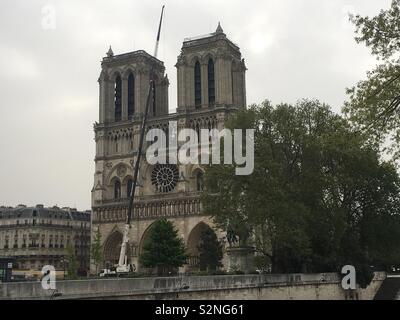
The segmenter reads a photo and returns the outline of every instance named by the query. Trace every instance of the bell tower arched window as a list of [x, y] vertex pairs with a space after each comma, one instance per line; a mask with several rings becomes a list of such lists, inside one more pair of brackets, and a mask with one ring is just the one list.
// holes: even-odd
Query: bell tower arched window
[[134, 76], [131, 72], [128, 78], [128, 118], [131, 120], [135, 111], [135, 81]]
[[200, 107], [202, 102], [201, 99], [201, 67], [199, 62], [198, 60], [195, 64], [194, 72], [194, 76], [195, 94], [195, 107], [198, 108]]
[[214, 105], [215, 103], [215, 76], [214, 65], [214, 61], [210, 58], [208, 62], [208, 99], [209, 105]]
[[118, 181], [115, 181], [114, 186], [114, 199], [120, 199], [121, 197], [121, 185], [120, 181], [116, 180]]
[[115, 112], [114, 117], [115, 115], [115, 121], [120, 121], [122, 118], [122, 81], [120, 76], [117, 76], [116, 80], [115, 81], [115, 93], [114, 97], [115, 107]]

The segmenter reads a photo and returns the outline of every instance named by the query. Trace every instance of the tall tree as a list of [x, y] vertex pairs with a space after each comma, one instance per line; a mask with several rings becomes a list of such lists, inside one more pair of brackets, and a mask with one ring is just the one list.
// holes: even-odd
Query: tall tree
[[67, 256], [68, 264], [67, 271], [68, 279], [72, 280], [76, 280], [78, 277], [77, 272], [78, 268], [78, 264], [74, 248], [72, 245], [68, 245], [66, 249], [67, 249]]
[[400, 159], [400, 58], [400, 0], [393, 0], [390, 9], [382, 10], [376, 17], [363, 17], [359, 15], [351, 16], [351, 19], [355, 25], [357, 35], [355, 40], [359, 43], [363, 43], [371, 49], [372, 53], [380, 62], [374, 70], [368, 72], [366, 80], [362, 80], [354, 87], [347, 89], [349, 100], [345, 104], [343, 110], [358, 128], [363, 131], [377, 143], [381, 144], [390, 140], [392, 143], [388, 149], [394, 155], [395, 159]]
[[102, 254], [101, 237], [101, 233], [99, 227], [98, 227], [94, 237], [93, 241], [91, 245], [91, 258], [93, 261], [94, 266], [95, 264], [96, 270], [96, 275], [98, 272], [98, 268], [102, 261]]
[[214, 231], [210, 228], [205, 228], [207, 229], [203, 230], [200, 236], [200, 244], [198, 245], [199, 255], [199, 263], [201, 271], [215, 271], [222, 266], [221, 261], [223, 257], [222, 245], [218, 239]]
[[147, 239], [144, 244], [142, 253], [140, 256], [139, 260], [142, 265], [147, 268], [156, 268], [158, 275], [166, 275], [178, 268], [182, 266], [186, 263], [187, 257], [184, 243], [182, 238], [179, 237], [178, 232], [175, 228], [172, 222], [165, 219], [162, 219], [155, 222], [151, 228]]

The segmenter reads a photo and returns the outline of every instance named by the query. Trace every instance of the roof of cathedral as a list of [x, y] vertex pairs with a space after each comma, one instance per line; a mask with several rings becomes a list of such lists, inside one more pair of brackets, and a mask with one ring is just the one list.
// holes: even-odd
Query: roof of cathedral
[[237, 45], [227, 38], [225, 33], [224, 32], [220, 22], [219, 21], [217, 28], [215, 32], [203, 35], [193, 37], [185, 38], [184, 40], [183, 47], [189, 47], [204, 44], [211, 41], [223, 39], [229, 42], [235, 49], [239, 50], [239, 46]]
[[112, 51], [111, 46], [106, 58], [105, 56], [103, 59], [103, 63], [109, 63], [120, 62], [131, 59], [137, 58], [141, 58], [146, 59], [155, 63], [161, 66], [164, 66], [164, 63], [160, 60], [149, 54], [145, 51], [143, 50], [139, 50], [131, 52], [115, 55]]

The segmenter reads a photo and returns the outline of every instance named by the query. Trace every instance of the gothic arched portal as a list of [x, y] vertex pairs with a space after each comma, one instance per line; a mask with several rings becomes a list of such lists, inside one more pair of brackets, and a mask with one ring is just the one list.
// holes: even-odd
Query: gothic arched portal
[[200, 243], [201, 237], [202, 232], [208, 230], [214, 231], [210, 226], [203, 222], [200, 222], [193, 228], [188, 237], [187, 245], [187, 249], [189, 258], [188, 262], [189, 268], [193, 270], [195, 269], [199, 269], [199, 252], [198, 247]]
[[115, 231], [108, 237], [104, 245], [103, 256], [104, 263], [106, 267], [110, 267], [115, 265], [118, 264], [119, 256], [123, 237], [122, 233], [118, 231]]

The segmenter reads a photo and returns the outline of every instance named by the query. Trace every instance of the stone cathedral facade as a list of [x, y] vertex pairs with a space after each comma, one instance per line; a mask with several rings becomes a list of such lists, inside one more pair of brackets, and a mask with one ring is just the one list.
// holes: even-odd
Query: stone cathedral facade
[[[99, 121], [94, 124], [96, 148], [94, 184], [92, 191], [92, 237], [99, 229], [102, 236], [104, 267], [117, 264], [122, 240], [122, 232], [126, 217], [130, 189], [132, 185], [133, 167], [137, 157], [140, 133], [141, 121], [145, 109], [150, 77], [155, 79], [154, 93], [146, 129], [158, 128], [167, 133], [170, 121], [176, 121], [178, 131], [183, 128], [202, 129], [223, 129], [228, 114], [246, 106], [245, 64], [242, 58], [239, 47], [227, 38], [219, 24], [216, 32], [200, 37], [185, 39], [176, 64], [178, 95], [176, 113], [169, 113], [168, 96], [169, 79], [166, 75], [163, 62], [143, 51], [137, 51], [118, 55], [114, 55], [111, 48], [102, 62], [99, 80], [100, 93], [99, 102]], [[151, 226], [158, 219], [164, 217], [173, 222], [187, 246], [190, 257], [185, 270], [197, 269], [198, 259], [197, 247], [202, 230], [213, 226], [212, 221], [203, 213], [200, 201], [203, 179], [203, 171], [200, 165], [149, 165], [143, 155], [141, 163], [130, 232], [130, 245], [128, 253], [131, 262], [140, 270], [138, 259]], [[219, 238], [225, 237], [222, 232], [216, 231]]]

